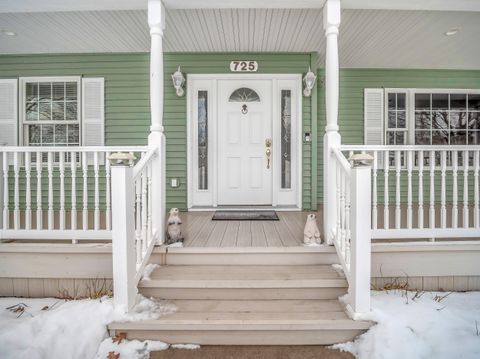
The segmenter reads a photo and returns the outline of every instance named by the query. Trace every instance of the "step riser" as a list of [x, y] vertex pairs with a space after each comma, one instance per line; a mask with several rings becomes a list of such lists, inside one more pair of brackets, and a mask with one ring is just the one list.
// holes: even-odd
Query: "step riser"
[[[171, 330], [167, 331], [161, 330], [150, 331], [142, 330], [131, 330], [125, 331], [128, 339], [149, 340], [158, 340], [172, 344], [191, 343], [203, 345], [330, 345], [338, 343], [350, 341], [365, 331], [363, 330], [306, 330], [302, 331], [298, 330], [288, 331], [267, 330], [263, 331], [256, 330], [252, 331], [248, 330], [211, 331], [207, 330], [203, 331], [177, 331]], [[110, 335], [115, 335], [115, 331], [111, 331]]]
[[335, 299], [347, 293], [347, 288], [290, 288], [268, 289], [261, 288], [255, 289], [235, 289], [201, 288], [197, 289], [187, 288], [139, 288], [140, 293], [147, 297], [152, 297], [171, 300], [180, 299], [226, 300], [272, 300], [285, 299], [300, 300], [323, 299]]
[[[338, 263], [338, 256], [334, 253], [222, 253], [167, 253], [165, 257], [165, 261], [167, 265], [237, 265], [241, 266], [248, 265], [328, 265]], [[150, 262], [158, 264], [164, 264], [160, 258], [152, 258]]]

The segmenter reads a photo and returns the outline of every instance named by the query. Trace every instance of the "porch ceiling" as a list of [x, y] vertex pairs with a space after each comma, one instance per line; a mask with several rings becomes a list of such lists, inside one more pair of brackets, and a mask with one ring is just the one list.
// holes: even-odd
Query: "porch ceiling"
[[[480, 47], [476, 46], [480, 20], [480, 12], [366, 9], [350, 9], [343, 9], [339, 40], [341, 67], [392, 68], [480, 69]], [[324, 62], [324, 41], [321, 9], [298, 8], [294, 9], [171, 9], [167, 10], [164, 44], [165, 52], [318, 52], [320, 64]], [[146, 10], [142, 9], [128, 10], [60, 11], [51, 12], [18, 12], [0, 13], [0, 29], [16, 32], [16, 36], [0, 35], [0, 54], [122, 52], [149, 52], [150, 43]], [[461, 27], [457, 35], [448, 37], [444, 33], [454, 27]], [[310, 2], [306, 0], [300, 3], [305, 6]]]

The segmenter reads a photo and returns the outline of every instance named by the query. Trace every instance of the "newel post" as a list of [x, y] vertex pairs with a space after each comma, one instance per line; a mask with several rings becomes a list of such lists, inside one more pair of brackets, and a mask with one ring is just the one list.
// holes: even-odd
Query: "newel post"
[[150, 98], [151, 122], [150, 133], [148, 139], [148, 145], [150, 149], [156, 149], [159, 153], [152, 161], [152, 228], [158, 244], [163, 244], [165, 229], [164, 227], [166, 206], [165, 186], [166, 178], [165, 166], [166, 158], [166, 142], [164, 133], [163, 120], [164, 84], [163, 51], [162, 45], [163, 35], [163, 31], [165, 27], [165, 11], [161, 0], [148, 0], [148, 22], [150, 30], [151, 40], [150, 63]]
[[351, 244], [350, 265], [351, 281], [349, 284], [349, 304], [354, 314], [370, 312], [371, 263], [371, 166], [367, 164], [358, 161], [351, 170], [351, 186], [350, 190], [351, 196]]
[[135, 234], [134, 223], [134, 208], [133, 169], [130, 165], [134, 159], [133, 155], [125, 153], [115, 153], [110, 156], [111, 166], [112, 219], [112, 258], [113, 270], [114, 302], [115, 306], [124, 312], [128, 312], [135, 304], [137, 292], [137, 284], [135, 280], [136, 268]]
[[325, 85], [325, 95], [326, 117], [327, 123], [324, 136], [323, 193], [324, 238], [328, 244], [332, 245], [334, 233], [336, 226], [336, 213], [337, 215], [335, 196], [336, 196], [335, 187], [336, 189], [335, 178], [336, 170], [334, 156], [331, 149], [340, 147], [341, 143], [341, 138], [339, 133], [338, 120], [339, 84], [338, 36], [338, 30], [340, 23], [340, 0], [327, 0], [323, 9], [323, 24], [325, 32], [326, 42]]

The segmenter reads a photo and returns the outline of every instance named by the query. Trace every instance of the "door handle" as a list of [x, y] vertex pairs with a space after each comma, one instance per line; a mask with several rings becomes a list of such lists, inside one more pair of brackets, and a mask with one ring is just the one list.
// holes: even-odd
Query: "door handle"
[[268, 137], [265, 141], [266, 150], [265, 152], [267, 160], [267, 169], [271, 168], [270, 167], [271, 153], [272, 140], [269, 138]]

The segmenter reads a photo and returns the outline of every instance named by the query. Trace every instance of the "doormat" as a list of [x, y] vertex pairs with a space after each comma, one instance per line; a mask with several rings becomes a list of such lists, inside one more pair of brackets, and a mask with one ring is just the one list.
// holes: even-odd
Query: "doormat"
[[213, 214], [212, 220], [280, 220], [276, 212], [277, 211], [268, 211], [262, 210], [260, 211], [215, 211], [214, 216]]

